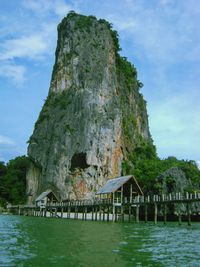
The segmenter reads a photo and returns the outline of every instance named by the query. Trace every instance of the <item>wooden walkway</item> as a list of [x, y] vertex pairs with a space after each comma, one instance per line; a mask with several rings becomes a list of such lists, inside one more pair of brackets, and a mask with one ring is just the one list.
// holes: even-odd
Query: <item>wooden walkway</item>
[[[147, 222], [149, 216], [152, 221], [152, 215], [155, 225], [159, 219], [166, 223], [167, 221], [168, 212], [173, 205], [185, 207], [185, 212], [181, 211], [180, 207], [176, 216], [180, 225], [183, 217], [186, 218], [189, 226], [191, 223], [191, 216], [200, 217], [200, 193], [194, 192], [196, 193], [187, 193], [183, 194], [179, 193], [166, 195], [137, 196], [131, 201], [125, 197], [121, 203], [121, 198], [109, 199], [72, 200], [66, 202], [49, 203], [45, 206], [27, 205], [8, 205], [7, 208], [10, 213], [32, 216], [51, 217], [80, 219], [84, 220], [103, 221], [132, 221], [139, 222], [140, 218], [142, 217], [145, 222]], [[139, 216], [141, 212], [143, 216]], [[196, 206], [194, 212], [194, 205]]]

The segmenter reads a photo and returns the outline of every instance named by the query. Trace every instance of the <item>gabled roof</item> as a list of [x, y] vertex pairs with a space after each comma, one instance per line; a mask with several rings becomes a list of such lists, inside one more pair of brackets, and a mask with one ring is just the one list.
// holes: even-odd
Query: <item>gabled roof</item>
[[44, 192], [43, 192], [37, 197], [35, 201], [38, 202], [36, 201], [41, 201], [42, 200], [46, 197], [51, 193], [53, 193], [54, 197], [55, 196], [53, 192], [51, 191], [53, 190], [48, 190]]
[[137, 181], [133, 175], [128, 175], [130, 176], [124, 176], [113, 179], [108, 180], [106, 184], [96, 193], [97, 195], [100, 194], [107, 194], [115, 192], [117, 190], [124, 184], [132, 178], [133, 178], [135, 183], [137, 187], [139, 192], [142, 194], [143, 194], [143, 193], [140, 187], [137, 182]]

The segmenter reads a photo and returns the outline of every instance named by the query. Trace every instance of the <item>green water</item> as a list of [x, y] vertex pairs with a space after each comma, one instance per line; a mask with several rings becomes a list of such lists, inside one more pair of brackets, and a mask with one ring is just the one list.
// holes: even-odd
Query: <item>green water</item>
[[60, 267], [86, 267], [90, 266], [94, 267], [113, 266], [120, 267], [127, 266], [180, 266], [182, 267], [189, 266], [193, 267], [200, 266], [200, 223], [195, 223], [190, 227], [185, 224], [178, 226], [177, 223], [169, 223], [166, 227], [161, 223], [156, 226], [152, 224], [120, 223], [95, 222], [74, 220], [16, 216], [8, 216], [0, 215], [0, 267], [15, 266], [24, 267], [28, 266], [39, 267], [49, 267], [53, 266]]

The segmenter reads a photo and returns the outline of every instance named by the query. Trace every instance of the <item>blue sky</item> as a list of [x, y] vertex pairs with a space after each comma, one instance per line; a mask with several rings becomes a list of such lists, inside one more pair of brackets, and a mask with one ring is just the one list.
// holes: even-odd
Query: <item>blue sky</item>
[[142, 92], [148, 104], [148, 109], [150, 128], [159, 156], [163, 158], [173, 155], [180, 159], [192, 159], [200, 162], [200, 107], [199, 103], [200, 95], [199, 85], [200, 77], [200, 1], [192, 0], [109, 0], [105, 1], [91, 0], [76, 0], [72, 1], [64, 0], [1, 0], [0, 5], [0, 161], [6, 161], [19, 155], [26, 154], [27, 145], [26, 143], [33, 130], [34, 125], [48, 92], [56, 45], [57, 35], [57, 25], [66, 14], [71, 10], [87, 15], [94, 15], [98, 18], [106, 18], [119, 33], [122, 50], [122, 55], [127, 57], [137, 68], [139, 80], [143, 82], [144, 86]]

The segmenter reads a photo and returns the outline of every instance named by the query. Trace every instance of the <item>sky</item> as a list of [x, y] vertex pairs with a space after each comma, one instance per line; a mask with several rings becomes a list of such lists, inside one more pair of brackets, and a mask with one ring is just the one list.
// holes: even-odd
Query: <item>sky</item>
[[7, 161], [20, 155], [26, 154], [27, 148], [27, 141], [32, 133], [36, 121], [48, 92], [55, 55], [55, 51], [57, 39], [57, 25], [70, 10], [86, 15], [91, 15], [108, 20], [119, 33], [120, 45], [122, 49], [121, 54], [134, 64], [138, 71], [138, 78], [144, 85], [141, 91], [147, 103], [150, 130], [160, 158], [165, 158], [172, 155], [179, 159], [194, 160], [200, 163], [200, 107], [199, 103], [200, 95], [200, 1], [196, 0], [109, 0], [105, 1], [93, 0], [0, 0], [0, 161]]

